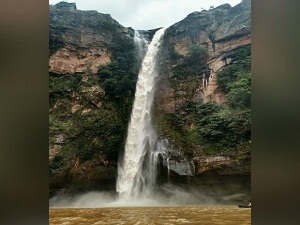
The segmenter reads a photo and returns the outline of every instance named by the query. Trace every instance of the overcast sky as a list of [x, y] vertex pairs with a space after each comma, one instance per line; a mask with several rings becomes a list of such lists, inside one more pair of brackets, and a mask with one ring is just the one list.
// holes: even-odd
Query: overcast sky
[[[109, 14], [122, 25], [126, 27], [131, 27], [135, 29], [146, 30], [161, 27], [167, 27], [185, 18], [189, 14], [195, 11], [201, 11], [204, 9], [209, 9], [210, 5], [215, 7], [228, 2], [232, 7], [241, 2], [241, 0], [72, 0], [66, 0], [66, 2], [75, 2], [78, 10], [96, 10], [101, 13], [105, 13]], [[49, 4], [55, 4], [62, 1], [60, 0], [49, 0]]]

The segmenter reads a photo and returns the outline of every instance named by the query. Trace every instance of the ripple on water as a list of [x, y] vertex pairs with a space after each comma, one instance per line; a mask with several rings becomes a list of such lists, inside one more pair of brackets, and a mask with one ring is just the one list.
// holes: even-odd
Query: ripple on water
[[162, 224], [166, 225], [187, 224], [216, 225], [251, 225], [251, 209], [241, 209], [236, 206], [194, 206], [192, 207], [134, 207], [128, 208], [124, 207], [120, 208], [100, 208], [72, 209], [71, 208], [65, 209], [57, 209], [59, 208], [50, 209], [50, 220], [49, 218], [50, 225], [59, 225], [63, 224], [74, 225], [80, 224], [85, 225], [107, 225], [107, 224], [111, 225], [116, 224], [120, 225], [124, 224], [125, 225], [129, 224], [140, 225]]

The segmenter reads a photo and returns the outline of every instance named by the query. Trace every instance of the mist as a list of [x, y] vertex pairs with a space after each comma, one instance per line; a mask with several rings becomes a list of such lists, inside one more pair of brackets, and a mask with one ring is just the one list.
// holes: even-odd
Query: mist
[[194, 205], [236, 205], [243, 202], [245, 203], [249, 201], [250, 197], [249, 191], [245, 189], [232, 189], [225, 186], [207, 187], [201, 188], [193, 186], [184, 185], [180, 186], [173, 184], [167, 183], [158, 187], [152, 195], [147, 197], [142, 196], [137, 199], [133, 199], [129, 201], [119, 199], [115, 191], [104, 191], [100, 192], [94, 191], [76, 195], [71, 195], [67, 194], [63, 195], [57, 195], [51, 198], [49, 202], [49, 207], [54, 208], [94, 208], [117, 207], [152, 207]]

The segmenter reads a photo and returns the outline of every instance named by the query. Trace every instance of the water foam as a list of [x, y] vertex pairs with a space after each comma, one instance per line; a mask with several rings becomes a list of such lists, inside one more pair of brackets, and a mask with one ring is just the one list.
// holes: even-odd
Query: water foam
[[151, 165], [155, 162], [155, 154], [150, 154], [154, 151], [156, 142], [156, 134], [152, 120], [152, 113], [153, 97], [158, 74], [157, 71], [157, 57], [165, 29], [160, 29], [155, 34], [147, 49], [138, 77], [136, 88], [135, 98], [130, 120], [125, 148], [124, 158], [119, 162], [118, 169], [117, 191], [120, 199], [136, 199], [145, 196], [149, 196], [155, 185], [156, 173], [155, 166]]

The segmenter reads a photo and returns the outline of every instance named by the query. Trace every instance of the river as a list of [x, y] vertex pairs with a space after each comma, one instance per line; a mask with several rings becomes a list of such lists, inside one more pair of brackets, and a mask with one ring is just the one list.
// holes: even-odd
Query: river
[[154, 224], [173, 225], [177, 224], [212, 225], [251, 225], [251, 209], [238, 208], [236, 205], [232, 206], [189, 206], [167, 207], [137, 207], [103, 208], [50, 208], [49, 213], [49, 219], [50, 225], [62, 225], [66, 224], [71, 225], [94, 225], [98, 224], [109, 225], [150, 225]]

